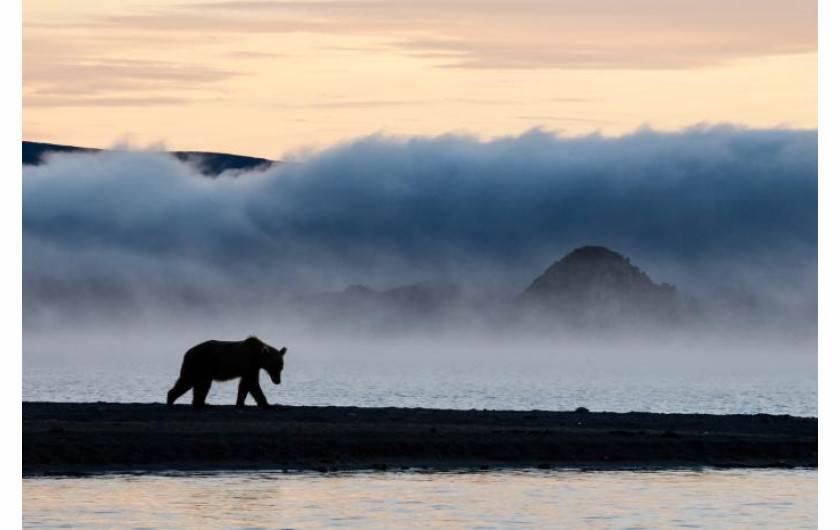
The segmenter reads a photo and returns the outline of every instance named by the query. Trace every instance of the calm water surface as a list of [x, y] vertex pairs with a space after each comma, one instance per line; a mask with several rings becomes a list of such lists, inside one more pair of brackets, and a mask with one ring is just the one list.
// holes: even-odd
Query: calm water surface
[[[726, 366], [703, 369], [678, 367], [670, 370], [659, 367], [628, 369], [622, 366], [599, 365], [591, 367], [581, 366], [491, 364], [468, 366], [455, 364], [401, 366], [385, 363], [308, 363], [292, 358], [287, 364], [281, 387], [273, 386], [264, 375], [262, 385], [270, 402], [292, 405], [383, 406], [467, 409], [540, 410], [572, 410], [583, 405], [591, 410], [702, 413], [761, 413], [817, 416], [817, 383], [815, 370], [756, 366], [755, 370], [731, 371]], [[163, 402], [178, 373], [178, 358], [159, 365], [135, 363], [126, 366], [53, 362], [46, 366], [24, 361], [23, 396], [24, 401], [117, 402]], [[233, 404], [236, 398], [237, 382], [213, 384], [208, 400], [211, 404]], [[189, 394], [181, 400], [189, 404]]]
[[23, 480], [23, 522], [25, 527], [99, 528], [311, 528], [337, 527], [394, 528], [593, 528], [815, 528], [817, 524], [817, 472], [812, 470], [710, 470], [706, 471], [608, 472], [553, 471], [492, 471], [476, 473], [351, 473], [319, 474], [266, 472], [152, 475], [107, 475], [91, 478], [28, 478]]

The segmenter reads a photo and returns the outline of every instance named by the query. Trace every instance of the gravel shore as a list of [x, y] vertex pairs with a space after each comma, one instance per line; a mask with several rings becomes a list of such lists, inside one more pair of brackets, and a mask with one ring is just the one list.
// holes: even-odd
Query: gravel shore
[[119, 471], [214, 470], [309, 470], [314, 471], [427, 469], [440, 470], [509, 467], [619, 469], [631, 468], [734, 467], [817, 467], [817, 419], [786, 416], [575, 412], [452, 410], [337, 407], [273, 407], [263, 410], [252, 407], [213, 406], [197, 410], [186, 405], [23, 402], [23, 475], [76, 474]]

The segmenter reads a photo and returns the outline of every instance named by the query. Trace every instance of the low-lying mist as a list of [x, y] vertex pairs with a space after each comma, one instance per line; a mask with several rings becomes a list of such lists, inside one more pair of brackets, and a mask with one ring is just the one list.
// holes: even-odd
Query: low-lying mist
[[[312, 154], [288, 157], [266, 170], [209, 176], [163, 152], [115, 151], [51, 155], [42, 165], [23, 168], [23, 266], [25, 359], [170, 356], [205, 338], [238, 339], [255, 332], [269, 342], [309, 348], [325, 359], [352, 353], [356, 357], [433, 355], [431, 344], [444, 339], [450, 346], [440, 355], [501, 359], [527, 351], [609, 352], [608, 358], [649, 355], [653, 359], [691, 350], [685, 357], [702, 358], [701, 351], [719, 351], [815, 350], [817, 286], [817, 131], [698, 126], [674, 134], [644, 130], [615, 138], [597, 136], [568, 138], [537, 130], [489, 141], [452, 135], [429, 138], [367, 137]], [[603, 245], [626, 256], [654, 282], [676, 285], [681, 307], [677, 320], [569, 323], [549, 312], [522, 308], [522, 292], [553, 263], [583, 245]]]

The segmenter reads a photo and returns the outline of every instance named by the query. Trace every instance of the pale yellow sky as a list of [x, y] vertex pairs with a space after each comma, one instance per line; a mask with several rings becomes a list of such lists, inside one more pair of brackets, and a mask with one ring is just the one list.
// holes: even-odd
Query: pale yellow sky
[[124, 140], [143, 145], [162, 142], [172, 149], [214, 150], [276, 158], [296, 149], [325, 147], [335, 142], [377, 132], [405, 135], [457, 132], [487, 137], [515, 134], [537, 126], [574, 135], [591, 133], [618, 134], [646, 125], [670, 131], [701, 122], [727, 122], [759, 127], [817, 128], [817, 1], [732, 0], [599, 0], [383, 1], [365, 0], [204, 2], [163, 0], [62, 1], [24, 0], [23, 139], [102, 147]]

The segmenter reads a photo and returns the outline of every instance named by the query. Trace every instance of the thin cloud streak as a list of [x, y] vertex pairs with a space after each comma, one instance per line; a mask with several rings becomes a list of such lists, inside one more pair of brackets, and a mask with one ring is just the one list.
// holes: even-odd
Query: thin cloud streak
[[202, 85], [209, 84], [228, 79], [239, 74], [232, 71], [166, 61], [65, 58], [60, 57], [53, 61], [28, 62], [24, 64], [24, 77], [37, 94], [66, 94], [75, 93], [90, 95], [107, 92], [126, 91], [141, 91], [145, 89], [201, 89]]
[[607, 124], [611, 122], [605, 120], [558, 116], [513, 116], [514, 119], [532, 121], [549, 121], [572, 122], [602, 124]]
[[242, 74], [231, 70], [164, 60], [120, 59], [68, 55], [57, 53], [40, 54], [36, 51], [23, 64], [24, 89], [23, 106], [35, 107], [144, 106], [189, 104], [212, 92], [217, 84]]
[[186, 105], [195, 104], [197, 100], [177, 97], [74, 97], [52, 96], [23, 96], [23, 106], [32, 107], [142, 107]]
[[[297, 109], [358, 109], [388, 107], [408, 107], [453, 104], [451, 103], [480, 106], [497, 106], [518, 105], [522, 103], [511, 100], [498, 100], [463, 98], [442, 98], [436, 99], [390, 100], [386, 99], [378, 100], [332, 100], [326, 99], [309, 103], [291, 104], [272, 102], [265, 102], [263, 106], [276, 108]], [[572, 102], [585, 101], [571, 98]]]

